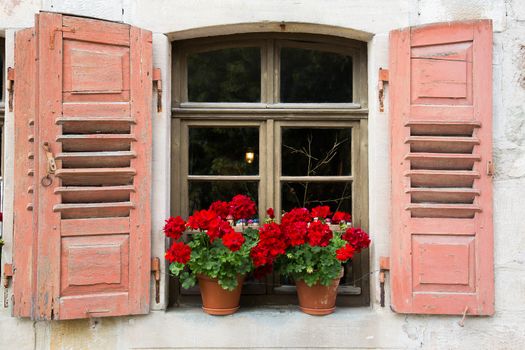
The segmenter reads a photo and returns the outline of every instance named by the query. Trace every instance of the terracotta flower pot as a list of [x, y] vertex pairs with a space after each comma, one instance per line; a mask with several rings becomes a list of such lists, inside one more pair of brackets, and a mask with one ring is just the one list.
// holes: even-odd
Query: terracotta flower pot
[[242, 286], [244, 280], [244, 276], [238, 276], [238, 286], [232, 291], [224, 290], [219, 284], [217, 279], [214, 279], [204, 275], [197, 275], [200, 288], [203, 305], [203, 311], [211, 315], [229, 315], [234, 313], [239, 309], [239, 305]]
[[329, 286], [323, 286], [318, 283], [310, 287], [302, 280], [296, 280], [296, 286], [299, 302], [300, 310], [311, 315], [326, 315], [334, 313], [337, 294], [337, 290], [342, 274], [338, 278], [334, 279]]

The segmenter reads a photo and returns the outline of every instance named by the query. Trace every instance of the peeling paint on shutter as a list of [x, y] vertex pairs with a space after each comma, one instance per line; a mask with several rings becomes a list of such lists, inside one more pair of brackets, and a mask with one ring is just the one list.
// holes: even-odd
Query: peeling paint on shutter
[[390, 38], [390, 90], [392, 177], [392, 233], [391, 248], [392, 306], [397, 312], [431, 314], [460, 314], [491, 315], [494, 311], [492, 200], [492, 174], [486, 169], [492, 163], [492, 26], [489, 20], [430, 25], [393, 31]]
[[[33, 183], [35, 204], [34, 235], [35, 253], [31, 262], [35, 278], [31, 280], [34, 297], [30, 316], [35, 319], [67, 319], [148, 313], [149, 299], [151, 232], [150, 194], [151, 190], [151, 118], [152, 68], [151, 33], [123, 24], [50, 13], [37, 14], [36, 35], [38, 46], [36, 116], [32, 132], [34, 136], [33, 149], [35, 156]], [[54, 157], [58, 169], [48, 176], [54, 181], [46, 187], [49, 157]], [[21, 124], [28, 123], [23, 114], [24, 107], [19, 105], [19, 114], [14, 116]], [[24, 222], [15, 219], [15, 243], [17, 230], [27, 231]], [[15, 249], [15, 264], [25, 255]], [[17, 156], [26, 151], [17, 142]], [[17, 211], [23, 206], [25, 199], [19, 197]], [[22, 183], [23, 174], [21, 168], [16, 174]], [[28, 316], [26, 312], [19, 312], [19, 316]]]

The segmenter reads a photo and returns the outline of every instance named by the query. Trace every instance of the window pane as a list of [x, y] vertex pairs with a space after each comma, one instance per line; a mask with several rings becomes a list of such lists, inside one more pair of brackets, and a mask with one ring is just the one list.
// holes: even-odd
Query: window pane
[[261, 98], [260, 82], [261, 72], [261, 59], [260, 48], [256, 47], [248, 48], [231, 48], [192, 54], [188, 56], [188, 100], [192, 102], [259, 102]]
[[286, 102], [305, 103], [312, 102], [329, 103], [352, 102], [352, 57], [335, 53], [304, 49], [292, 48], [281, 48], [281, 81], [280, 85], [281, 102]]
[[229, 201], [234, 195], [243, 194], [248, 196], [258, 204], [258, 182], [245, 182], [223, 181], [189, 181], [189, 213], [191, 214], [196, 210], [206, 209], [216, 200]]
[[190, 142], [189, 147], [189, 175], [257, 175], [259, 172], [259, 129], [255, 127], [249, 128], [224, 128], [189, 128], [189, 135]]
[[305, 207], [309, 209], [319, 205], [328, 205], [332, 212], [341, 211], [352, 213], [352, 186], [351, 182], [312, 183], [314, 182], [300, 183], [284, 182], [281, 186], [281, 206], [282, 210], [287, 212], [296, 207]]
[[282, 128], [282, 144], [281, 148], [282, 160], [282, 176], [342, 176], [351, 174], [351, 144], [352, 128], [326, 129], [287, 128]]

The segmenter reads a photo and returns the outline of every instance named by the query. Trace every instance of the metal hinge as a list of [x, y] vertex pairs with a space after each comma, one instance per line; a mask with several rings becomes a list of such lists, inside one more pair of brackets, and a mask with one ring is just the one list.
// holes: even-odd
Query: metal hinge
[[152, 271], [155, 283], [155, 301], [157, 304], [160, 303], [160, 259], [157, 257], [153, 257], [151, 263], [151, 271]]
[[13, 265], [9, 263], [5, 263], [4, 265], [3, 272], [3, 277], [4, 297], [4, 303], [3, 301], [4, 308], [8, 308], [8, 294], [9, 280], [13, 278]]
[[153, 71], [153, 82], [156, 82], [157, 98], [157, 112], [161, 112], [162, 110], [162, 88], [161, 69], [159, 68], [154, 68]]
[[487, 163], [487, 175], [491, 177], [495, 176], [494, 175], [494, 165], [492, 160], [488, 160]]
[[384, 256], [380, 257], [380, 264], [379, 262], [380, 268], [379, 280], [380, 282], [380, 303], [381, 307], [385, 307], [385, 291], [384, 287], [385, 281], [385, 272], [390, 270], [390, 261], [389, 257], [382, 257]]
[[379, 106], [380, 112], [384, 112], [384, 84], [388, 82], [389, 82], [389, 73], [388, 69], [384, 69], [380, 68], [379, 71]]
[[8, 97], [8, 107], [10, 112], [14, 111], [13, 110], [13, 100], [14, 90], [15, 72], [14, 68], [10, 67], [8, 67], [7, 72], [7, 89], [9, 94]]

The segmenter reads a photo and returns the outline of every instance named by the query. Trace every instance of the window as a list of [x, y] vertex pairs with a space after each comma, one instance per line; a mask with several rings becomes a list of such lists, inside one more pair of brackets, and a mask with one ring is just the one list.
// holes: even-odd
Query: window
[[[259, 217], [264, 217], [266, 208], [272, 207], [278, 212], [287, 211], [294, 207], [312, 207], [320, 204], [329, 205], [333, 211], [344, 210], [352, 213], [355, 225], [367, 227], [367, 154], [366, 47], [364, 43], [332, 37], [297, 35], [259, 34], [183, 41], [174, 43], [172, 138], [172, 214], [186, 217], [195, 210], [207, 207], [213, 200], [228, 199], [238, 193], [247, 194], [258, 203]], [[248, 279], [243, 287], [243, 304], [278, 304], [294, 302], [295, 290], [293, 283], [274, 274], [265, 281]], [[365, 252], [345, 268], [345, 275], [340, 287], [338, 302], [342, 305], [368, 305], [368, 256]], [[198, 289], [180, 290], [176, 282], [172, 280], [171, 303], [191, 303], [198, 300]]]

